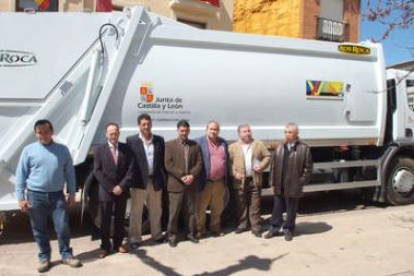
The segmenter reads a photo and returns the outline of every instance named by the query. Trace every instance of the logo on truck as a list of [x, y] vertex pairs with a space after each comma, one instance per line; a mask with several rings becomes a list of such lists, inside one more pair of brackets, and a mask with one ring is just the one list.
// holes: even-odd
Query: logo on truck
[[347, 44], [343, 44], [338, 46], [338, 50], [341, 52], [356, 55], [368, 55], [371, 53], [371, 49], [367, 47], [356, 45]]
[[136, 105], [142, 111], [144, 111], [150, 114], [162, 114], [166, 115], [177, 114], [188, 114], [189, 112], [185, 107], [183, 98], [174, 96], [163, 97], [161, 96], [155, 96], [153, 86], [151, 82], [143, 82], [140, 87], [140, 102]]
[[307, 80], [306, 83], [306, 95], [309, 97], [343, 97], [344, 83], [336, 81], [323, 81]]
[[0, 50], [0, 67], [19, 67], [32, 66], [37, 64], [37, 59], [35, 55], [33, 53], [21, 51], [5, 50]]
[[147, 86], [141, 86], [140, 90], [141, 100], [141, 101], [146, 103], [150, 103], [154, 100], [154, 96], [152, 91], [152, 87], [149, 85], [145, 85]]

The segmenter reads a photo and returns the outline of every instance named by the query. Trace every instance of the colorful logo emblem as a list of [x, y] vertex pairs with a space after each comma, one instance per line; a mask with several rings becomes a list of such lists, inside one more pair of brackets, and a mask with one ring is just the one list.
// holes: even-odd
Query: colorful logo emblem
[[140, 90], [141, 100], [143, 102], [149, 103], [153, 102], [154, 98], [153, 91], [151, 86], [141, 86]]
[[342, 97], [343, 95], [343, 89], [344, 85], [342, 82], [330, 81], [321, 81], [307, 80], [306, 83], [306, 92], [307, 96], [320, 97], [326, 96], [331, 97]]

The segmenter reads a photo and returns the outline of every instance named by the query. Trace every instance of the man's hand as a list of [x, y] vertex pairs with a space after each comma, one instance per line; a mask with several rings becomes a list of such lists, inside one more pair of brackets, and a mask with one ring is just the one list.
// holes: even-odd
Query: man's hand
[[194, 176], [192, 175], [187, 175], [183, 177], [182, 176], [181, 181], [186, 185], [190, 185], [192, 184], [194, 180]]
[[244, 178], [245, 177], [241, 174], [240, 173], [236, 173], [234, 177], [236, 180], [242, 181]]
[[67, 199], [67, 203], [69, 207], [70, 206], [74, 205], [75, 201], [75, 196], [73, 195], [69, 195]]
[[257, 166], [253, 167], [253, 170], [258, 173], [262, 171], [263, 170], [259, 167], [261, 166]]
[[117, 185], [113, 188], [112, 192], [117, 196], [121, 195], [123, 191], [121, 187], [118, 185]]
[[31, 206], [27, 200], [22, 200], [18, 202], [18, 204], [22, 212], [27, 212], [31, 207]]

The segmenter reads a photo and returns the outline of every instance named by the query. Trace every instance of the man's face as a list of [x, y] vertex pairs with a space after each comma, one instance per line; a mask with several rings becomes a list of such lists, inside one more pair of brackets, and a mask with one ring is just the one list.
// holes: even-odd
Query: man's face
[[139, 129], [142, 135], [146, 136], [150, 136], [151, 134], [152, 128], [152, 124], [151, 120], [146, 120], [144, 119], [140, 121], [139, 125]]
[[177, 130], [178, 135], [179, 139], [183, 140], [187, 140], [190, 132], [190, 128], [184, 127], [185, 126], [180, 126]]
[[295, 127], [287, 127], [285, 130], [285, 138], [288, 143], [294, 142], [297, 138], [297, 131]]
[[219, 127], [217, 123], [213, 122], [209, 124], [206, 131], [207, 136], [212, 140], [217, 140], [219, 133]]
[[43, 144], [49, 144], [52, 142], [52, 138], [53, 132], [49, 125], [50, 124], [41, 124], [43, 125], [38, 125], [35, 130], [35, 134], [39, 142], [40, 142]]
[[107, 127], [106, 132], [106, 137], [111, 144], [116, 145], [118, 143], [119, 135], [120, 134], [119, 130], [116, 126], [112, 125], [111, 125]]
[[247, 144], [248, 143], [250, 143], [252, 139], [252, 135], [250, 127], [246, 126], [241, 128], [240, 128], [239, 132], [239, 136], [242, 141]]

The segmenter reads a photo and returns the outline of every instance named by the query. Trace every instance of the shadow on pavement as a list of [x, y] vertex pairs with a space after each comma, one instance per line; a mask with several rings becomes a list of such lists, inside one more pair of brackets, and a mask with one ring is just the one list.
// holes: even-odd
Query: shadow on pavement
[[[355, 210], [361, 210], [369, 208], [386, 208], [387, 205], [374, 202], [368, 200], [364, 200], [360, 193], [357, 191], [337, 191], [306, 194], [304, 198], [301, 199], [298, 212], [299, 216], [304, 215], [316, 215], [326, 213], [337, 213]], [[28, 214], [17, 211], [10, 212], [8, 221], [5, 226], [4, 232], [0, 237], [0, 244], [12, 244], [19, 243], [34, 242], [31, 230]], [[87, 216], [82, 226], [81, 223], [81, 208], [79, 203], [70, 209], [71, 238], [90, 236], [94, 239], [99, 239], [99, 235], [91, 220]], [[262, 215], [267, 215], [271, 214], [273, 206], [273, 196], [264, 196], [262, 199]], [[234, 223], [230, 218], [223, 230], [227, 233], [233, 231]], [[51, 240], [57, 240], [51, 222], [49, 230]], [[264, 230], [269, 226], [267, 221], [263, 221]], [[304, 231], [308, 231], [307, 227], [303, 227]]]
[[317, 234], [327, 232], [333, 229], [334, 228], [330, 225], [324, 222], [301, 222], [296, 225], [295, 236], [308, 235]]
[[101, 249], [97, 248], [96, 249], [86, 252], [81, 253], [75, 256], [83, 263], [86, 264], [86, 263], [90, 263], [98, 260], [102, 260], [103, 259], [99, 258], [100, 250]]
[[[195, 274], [194, 276], [225, 276], [233, 274], [241, 271], [250, 269], [254, 269], [262, 271], [269, 271], [272, 264], [276, 261], [285, 257], [289, 253], [285, 253], [278, 256], [278, 257], [270, 259], [268, 258], [260, 258], [254, 255], [250, 255], [242, 259], [236, 264], [227, 267], [217, 271], [207, 272], [203, 272], [199, 274]], [[143, 263], [151, 267], [164, 275], [169, 276], [183, 276], [177, 272], [172, 268], [161, 263], [150, 256], [148, 256], [145, 250], [140, 249], [130, 253], [135, 254]]]

